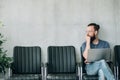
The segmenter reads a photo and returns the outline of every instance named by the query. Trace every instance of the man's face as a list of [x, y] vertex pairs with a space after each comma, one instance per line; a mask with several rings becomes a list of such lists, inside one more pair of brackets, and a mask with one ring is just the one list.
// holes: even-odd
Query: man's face
[[87, 35], [91, 37], [96, 36], [94, 28], [94, 26], [88, 26], [86, 32]]

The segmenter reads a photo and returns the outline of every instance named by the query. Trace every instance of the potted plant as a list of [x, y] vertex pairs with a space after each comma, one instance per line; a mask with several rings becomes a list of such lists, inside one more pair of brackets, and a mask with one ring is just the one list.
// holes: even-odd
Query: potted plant
[[[9, 57], [8, 58], [6, 53], [7, 51], [8, 50], [4, 50], [3, 45], [3, 43], [7, 40], [4, 39], [2, 34], [0, 32], [0, 74], [2, 72], [3, 73], [7, 72], [5, 71], [7, 67], [8, 69], [10, 67], [10, 63], [12, 60], [13, 59]], [[0, 22], [0, 27], [3, 26], [2, 22]]]

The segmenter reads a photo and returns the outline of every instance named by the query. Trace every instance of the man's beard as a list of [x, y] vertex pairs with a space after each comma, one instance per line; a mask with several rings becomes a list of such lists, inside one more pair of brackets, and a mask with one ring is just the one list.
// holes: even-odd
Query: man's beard
[[91, 43], [97, 38], [94, 36], [90, 38], [90, 43]]

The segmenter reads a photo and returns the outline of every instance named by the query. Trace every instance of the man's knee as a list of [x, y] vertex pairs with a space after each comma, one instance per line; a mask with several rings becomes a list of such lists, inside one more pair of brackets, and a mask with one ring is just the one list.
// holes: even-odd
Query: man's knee
[[106, 61], [104, 59], [100, 60], [100, 62], [101, 66], [105, 66], [106, 65]]
[[107, 62], [103, 59], [99, 61], [102, 63], [104, 63]]

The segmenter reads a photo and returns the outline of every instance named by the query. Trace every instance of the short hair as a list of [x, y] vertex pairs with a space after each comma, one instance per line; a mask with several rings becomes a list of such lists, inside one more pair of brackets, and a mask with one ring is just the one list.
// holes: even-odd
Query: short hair
[[99, 31], [100, 27], [98, 24], [94, 23], [90, 23], [89, 25], [88, 23], [88, 28], [90, 26], [94, 26], [95, 31]]

